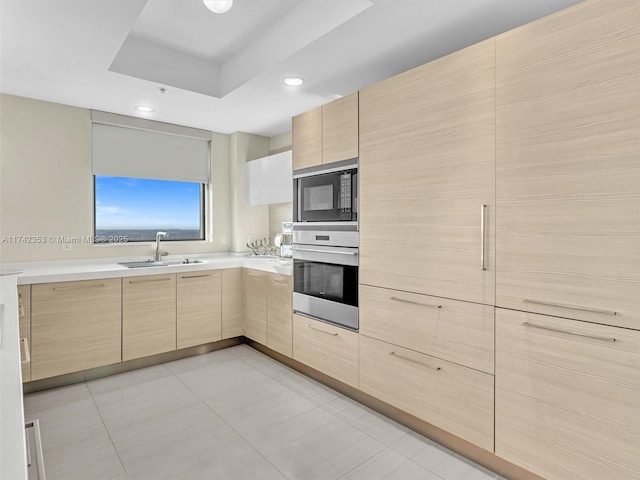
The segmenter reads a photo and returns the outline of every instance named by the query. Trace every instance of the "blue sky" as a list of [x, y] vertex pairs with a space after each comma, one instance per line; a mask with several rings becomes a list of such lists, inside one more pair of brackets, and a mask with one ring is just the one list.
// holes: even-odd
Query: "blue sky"
[[96, 229], [199, 229], [201, 216], [200, 211], [200, 184], [196, 183], [117, 177], [96, 176], [95, 184], [96, 200]]

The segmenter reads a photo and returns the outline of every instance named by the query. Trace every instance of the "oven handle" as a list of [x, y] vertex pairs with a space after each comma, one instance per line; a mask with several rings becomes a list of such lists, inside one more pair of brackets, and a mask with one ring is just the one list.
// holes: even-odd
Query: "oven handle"
[[357, 251], [339, 251], [331, 250], [315, 249], [301, 248], [293, 246], [291, 250], [298, 251], [318, 253], [337, 254], [342, 255], [355, 256], [359, 255]]

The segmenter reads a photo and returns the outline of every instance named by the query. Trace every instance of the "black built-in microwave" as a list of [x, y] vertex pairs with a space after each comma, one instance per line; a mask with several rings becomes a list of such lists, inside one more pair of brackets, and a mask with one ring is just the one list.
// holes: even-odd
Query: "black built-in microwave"
[[294, 197], [294, 222], [357, 222], [357, 159], [353, 159], [294, 171], [293, 179]]

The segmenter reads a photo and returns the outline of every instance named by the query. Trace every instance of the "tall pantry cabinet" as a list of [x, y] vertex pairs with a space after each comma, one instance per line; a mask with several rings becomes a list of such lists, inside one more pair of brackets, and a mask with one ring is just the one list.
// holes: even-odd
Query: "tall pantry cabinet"
[[495, 211], [495, 40], [490, 39], [379, 83], [360, 91], [360, 262], [359, 267], [360, 296], [359, 389], [489, 451], [494, 451], [494, 375]]
[[496, 38], [497, 223], [496, 306], [496, 333], [495, 454], [549, 479], [640, 478], [640, 233], [640, 2], [636, 0], [608, 0], [583, 2], [574, 7], [502, 35]]
[[492, 305], [494, 301], [495, 143], [495, 73], [494, 40], [490, 39], [369, 87], [360, 92], [360, 283]]

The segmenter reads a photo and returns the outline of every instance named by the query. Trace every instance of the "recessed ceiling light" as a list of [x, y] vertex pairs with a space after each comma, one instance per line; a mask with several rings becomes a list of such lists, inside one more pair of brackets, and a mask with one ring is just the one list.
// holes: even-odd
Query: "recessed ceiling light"
[[215, 13], [221, 14], [226, 12], [230, 10], [233, 5], [233, 0], [203, 0], [203, 2], [208, 9]]
[[300, 77], [287, 77], [283, 79], [283, 83], [288, 86], [300, 86], [304, 83], [304, 79]]
[[136, 110], [143, 113], [150, 113], [155, 112], [156, 109], [150, 106], [140, 105], [136, 106], [135, 105], [135, 110]]

